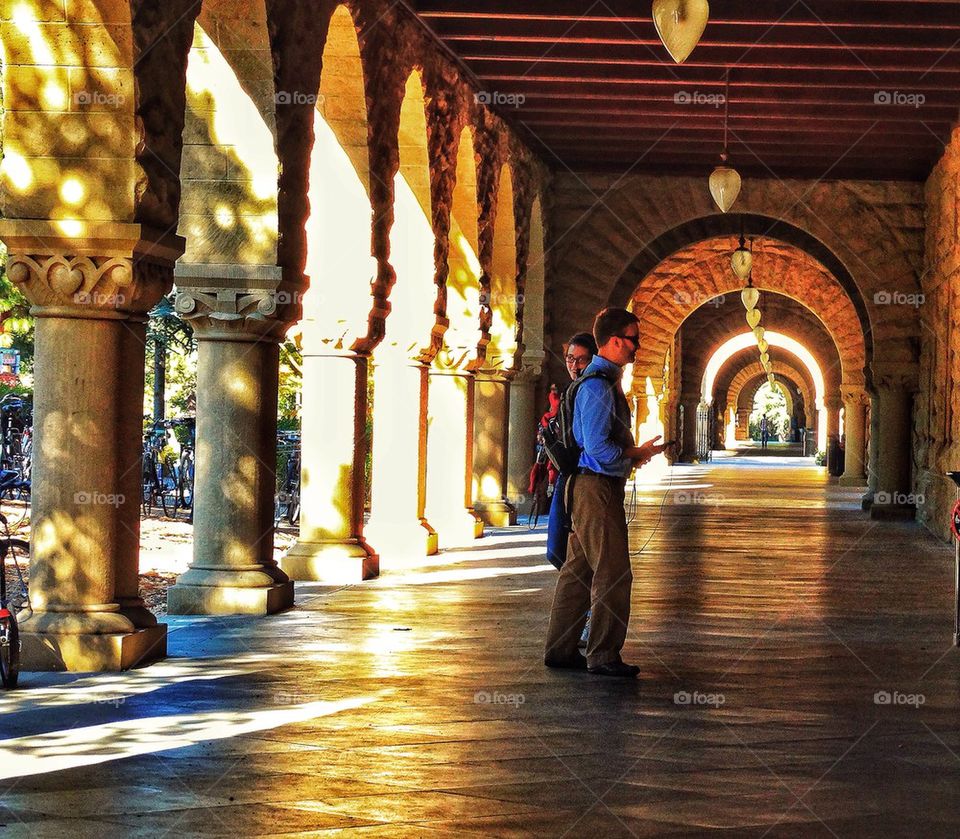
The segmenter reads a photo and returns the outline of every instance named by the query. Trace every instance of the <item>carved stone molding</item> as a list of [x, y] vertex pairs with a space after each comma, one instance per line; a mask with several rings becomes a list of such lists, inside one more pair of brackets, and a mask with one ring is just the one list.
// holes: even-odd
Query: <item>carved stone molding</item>
[[914, 363], [874, 362], [871, 367], [873, 387], [875, 391], [888, 390], [900, 390], [913, 393], [919, 390], [919, 374], [918, 365]]
[[181, 261], [176, 266], [177, 297], [175, 311], [195, 328], [200, 339], [234, 341], [282, 340], [291, 325], [302, 319], [303, 296], [308, 282], [303, 275], [288, 275], [279, 266], [254, 264], [219, 264], [189, 263]]
[[203, 288], [187, 287], [178, 292], [175, 305], [177, 313], [197, 329], [199, 339], [224, 340], [266, 340], [281, 341], [291, 322], [280, 315], [290, 306], [297, 305], [297, 292], [263, 289], [219, 288]]
[[842, 397], [834, 395], [836, 396], [828, 396], [824, 398], [823, 402], [825, 409], [832, 411], [839, 411], [844, 405]]
[[38, 316], [57, 316], [124, 317], [134, 314], [144, 315], [172, 287], [172, 267], [142, 259], [138, 260], [122, 257], [99, 257], [56, 255], [34, 256], [14, 253], [8, 258], [7, 273], [12, 282], [22, 291], [32, 305], [32, 313]]
[[864, 387], [856, 385], [842, 385], [840, 390], [841, 394], [841, 398], [845, 406], [852, 407], [867, 407], [870, 403], [870, 398]]
[[63, 224], [46, 220], [0, 219], [0, 237], [8, 248], [7, 274], [32, 304], [32, 314], [41, 317], [55, 316], [123, 319], [144, 316], [172, 286], [174, 262], [183, 251], [185, 243], [181, 237], [162, 234], [143, 225], [120, 223], [81, 223], [71, 236], [65, 232]]

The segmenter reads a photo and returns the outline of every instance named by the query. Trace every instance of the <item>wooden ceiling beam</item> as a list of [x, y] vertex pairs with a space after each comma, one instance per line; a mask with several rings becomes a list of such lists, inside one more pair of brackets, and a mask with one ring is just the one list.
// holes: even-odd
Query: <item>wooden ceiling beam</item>
[[[788, 5], [780, 0], [726, 0], [711, 6], [710, 15], [712, 25], [728, 22], [734, 25], [751, 24], [784, 27], [817, 23], [838, 28], [856, 27], [907, 28], [959, 28], [954, 0], [806, 0]], [[563, 20], [574, 22], [586, 19], [613, 20], [627, 24], [652, 23], [648, 3], [639, 3], [634, 0], [606, 0], [602, 4], [591, 0], [527, 0], [520, 6], [513, 0], [414, 0], [413, 6], [426, 21], [438, 18], [494, 18]]]
[[[939, 50], [929, 53], [900, 48], [894, 51], [879, 51], [866, 48], [833, 50], [818, 48], [803, 49], [793, 47], [760, 45], [731, 48], [700, 44], [683, 66], [684, 71], [691, 69], [733, 67], [737, 70], [781, 70], [785, 67], [797, 72], [811, 70], [835, 72], [918, 73], [944, 74], [960, 72], [960, 50]], [[456, 51], [469, 65], [481, 61], [512, 63], [528, 62], [567, 63], [578, 65], [615, 65], [619, 67], [662, 67], [664, 59], [663, 47], [640, 44], [569, 43], [558, 41], [536, 44], [481, 40], [457, 42]]]

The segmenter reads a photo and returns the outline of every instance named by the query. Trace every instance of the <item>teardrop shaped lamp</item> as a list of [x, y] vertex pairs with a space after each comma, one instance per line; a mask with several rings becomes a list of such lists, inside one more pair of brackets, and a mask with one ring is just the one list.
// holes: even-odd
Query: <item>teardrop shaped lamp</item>
[[[746, 280], [750, 275], [752, 268], [752, 253], [744, 247], [738, 247], [733, 253], [731, 259], [732, 268], [736, 276], [742, 280]], [[746, 306], [746, 299], [744, 303]]]
[[746, 319], [751, 328], [755, 328], [759, 325], [761, 318], [761, 313], [759, 309], [754, 308], [747, 312]]
[[741, 188], [741, 178], [738, 172], [729, 166], [722, 165], [716, 167], [711, 174], [709, 180], [709, 186], [712, 197], [720, 210], [725, 213], [732, 207], [738, 196]]
[[652, 17], [658, 34], [668, 52], [676, 63], [682, 64], [698, 44], [709, 19], [709, 0], [654, 0], [652, 7]]

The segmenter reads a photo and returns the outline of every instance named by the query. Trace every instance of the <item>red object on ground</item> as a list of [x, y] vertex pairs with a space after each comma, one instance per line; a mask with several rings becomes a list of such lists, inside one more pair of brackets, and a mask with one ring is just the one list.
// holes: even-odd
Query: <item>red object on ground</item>
[[951, 531], [956, 539], [960, 540], [960, 500], [958, 500], [953, 507], [951, 514]]

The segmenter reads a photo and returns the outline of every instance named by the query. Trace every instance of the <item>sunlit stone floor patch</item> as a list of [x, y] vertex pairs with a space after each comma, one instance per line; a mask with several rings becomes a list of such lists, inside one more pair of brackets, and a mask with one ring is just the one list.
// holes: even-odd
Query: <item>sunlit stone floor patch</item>
[[674, 469], [661, 482], [641, 485], [631, 527], [635, 572], [632, 622], [624, 658], [643, 667], [640, 681], [625, 682], [543, 669], [542, 640], [556, 573], [542, 558], [543, 533], [519, 527], [413, 565], [384, 555], [384, 575], [377, 581], [343, 588], [301, 585], [295, 611], [267, 618], [169, 618], [171, 659], [140, 671], [113, 675], [25, 674], [22, 690], [0, 697], [0, 821], [3, 837], [216, 835], [495, 836], [695, 836], [717, 831], [739, 836], [956, 836], [960, 831], [960, 656], [952, 646], [953, 552], [913, 524], [872, 522], [859, 508], [859, 491], [838, 487], [800, 460], [750, 457]]

